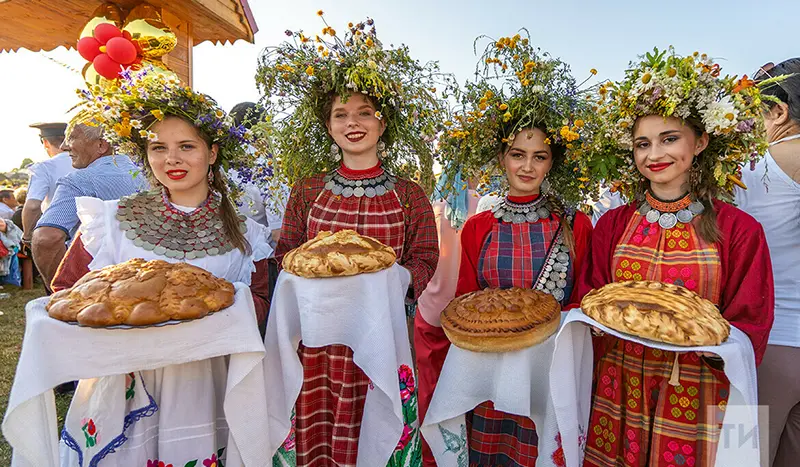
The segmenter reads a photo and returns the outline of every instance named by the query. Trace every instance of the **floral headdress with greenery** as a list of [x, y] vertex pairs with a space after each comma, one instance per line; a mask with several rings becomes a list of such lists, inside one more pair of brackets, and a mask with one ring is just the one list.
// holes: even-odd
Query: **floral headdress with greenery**
[[261, 56], [256, 81], [264, 97], [264, 104], [272, 124], [272, 149], [278, 156], [280, 173], [289, 183], [335, 168], [338, 164], [330, 149], [333, 142], [326, 129], [327, 116], [322, 113], [333, 94], [345, 99], [360, 94], [370, 97], [376, 104], [376, 118], [386, 121], [386, 129], [381, 139], [386, 147], [383, 165], [396, 174], [417, 180], [430, 192], [433, 186], [433, 142], [441, 127], [445, 105], [437, 96], [437, 87], [444, 91], [451, 79], [440, 73], [437, 63], [421, 64], [410, 57], [408, 47], [384, 48], [377, 36], [374, 22], [371, 18], [356, 24], [350, 23], [343, 38], [324, 20], [323, 11], [318, 11], [325, 25], [320, 35], [308, 35], [287, 30], [286, 35], [293, 39], [275, 47], [267, 47]]
[[230, 196], [235, 199], [242, 195], [244, 185], [272, 175], [272, 160], [260, 147], [258, 125], [255, 131], [236, 124], [211, 97], [194, 91], [184, 86], [173, 76], [159, 73], [150, 66], [137, 71], [125, 70], [117, 83], [105, 86], [96, 85], [76, 91], [81, 101], [76, 107], [80, 109], [70, 125], [81, 123], [102, 127], [105, 139], [121, 153], [128, 155], [138, 165], [146, 169], [147, 143], [157, 138], [151, 126], [171, 115], [181, 117], [190, 122], [213, 143], [219, 146], [217, 162], [223, 170], [234, 169], [238, 174], [236, 182], [230, 184]]
[[700, 178], [710, 189], [710, 195], [728, 200], [735, 185], [742, 185], [736, 176], [744, 162], [753, 162], [763, 154], [767, 147], [762, 116], [762, 96], [758, 87], [770, 84], [775, 80], [766, 81], [757, 85], [745, 75], [740, 80], [735, 76], [720, 76], [720, 66], [705, 54], [695, 53], [687, 57], [678, 56], [672, 47], [663, 51], [656, 49], [642, 57], [640, 63], [632, 63], [623, 81], [605, 83], [599, 87], [597, 101], [593, 108], [595, 117], [588, 122], [595, 135], [578, 159], [583, 170], [614, 183], [614, 187], [632, 198], [642, 179], [633, 160], [633, 127], [637, 118], [649, 115], [681, 118], [709, 135], [709, 145], [697, 159], [696, 170], [700, 170]]
[[567, 204], [574, 206], [581, 202], [592, 189], [592, 180], [580, 173], [570, 154], [586, 140], [585, 113], [587, 108], [585, 94], [572, 76], [568, 65], [531, 45], [527, 30], [524, 36], [503, 37], [488, 44], [476, 68], [476, 81], [468, 82], [458, 94], [459, 105], [445, 124], [447, 129], [440, 140], [438, 153], [445, 170], [461, 170], [465, 179], [478, 176], [480, 180], [479, 190], [485, 192], [499, 168], [497, 158], [503, 148], [510, 145], [521, 130], [536, 127], [546, 131], [546, 144], [563, 146], [565, 157], [555, 163], [547, 177], [552, 190]]

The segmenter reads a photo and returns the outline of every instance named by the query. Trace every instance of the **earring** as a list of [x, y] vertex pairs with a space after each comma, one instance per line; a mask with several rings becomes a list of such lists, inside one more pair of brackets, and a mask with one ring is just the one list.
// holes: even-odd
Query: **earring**
[[701, 169], [699, 163], [695, 157], [690, 170], [689, 183], [690, 187], [690, 191], [695, 192], [698, 187], [700, 186], [701, 182]]
[[545, 176], [545, 177], [540, 186], [540, 193], [542, 194], [546, 194], [550, 191], [551, 185], [550, 183]]
[[341, 155], [339, 146], [335, 143], [335, 142], [331, 144], [330, 149], [330, 154], [332, 158], [336, 161], [342, 160], [341, 159]]
[[213, 185], [215, 178], [213, 171], [213, 167], [211, 166], [209, 166], [208, 175], [207, 174], [208, 182], [209, 186]]
[[386, 155], [386, 145], [383, 140], [379, 140], [377, 144], [377, 154], [379, 158], [379, 159], [383, 159]]

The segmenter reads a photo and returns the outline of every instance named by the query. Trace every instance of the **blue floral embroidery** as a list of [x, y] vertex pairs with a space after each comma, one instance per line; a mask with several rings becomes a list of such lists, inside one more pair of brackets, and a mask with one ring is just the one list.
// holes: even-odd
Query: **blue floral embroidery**
[[[132, 411], [125, 416], [122, 433], [113, 439], [99, 452], [93, 457], [89, 464], [89, 467], [97, 467], [100, 461], [120, 447], [128, 440], [126, 433], [131, 426], [137, 421], [143, 418], [153, 416], [158, 410], [158, 406], [146, 387], [142, 379], [142, 388], [147, 396], [149, 401], [148, 405], [139, 409]], [[77, 452], [79, 457], [79, 466], [83, 467], [83, 455], [79, 447], [72, 436], [67, 432], [65, 428], [62, 432], [62, 439], [69, 448]]]

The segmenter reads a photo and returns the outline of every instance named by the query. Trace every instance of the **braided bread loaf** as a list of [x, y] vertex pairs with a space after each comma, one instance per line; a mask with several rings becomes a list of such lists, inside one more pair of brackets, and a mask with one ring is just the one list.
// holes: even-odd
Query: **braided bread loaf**
[[449, 340], [458, 347], [477, 352], [505, 352], [523, 349], [543, 342], [558, 330], [560, 322], [560, 306], [552, 295], [536, 290], [517, 288], [508, 289], [486, 289], [466, 294], [451, 301], [442, 314], [441, 319], [442, 327]]
[[587, 294], [582, 300], [581, 307], [583, 312], [600, 323], [620, 332], [656, 341], [683, 346], [706, 346], [719, 345], [729, 337], [730, 325], [712, 303], [686, 288], [670, 284], [651, 281], [628, 281], [608, 284]]
[[379, 271], [391, 267], [396, 260], [396, 255], [393, 249], [370, 237], [361, 235], [353, 230], [342, 230], [335, 233], [327, 231], [322, 231], [313, 239], [286, 254], [282, 262], [283, 269], [295, 275], [308, 278], [313, 278], [347, 276]]
[[103, 327], [123, 324], [137, 326], [155, 324], [171, 320], [184, 320], [200, 318], [233, 305], [235, 289], [231, 283], [215, 277], [203, 269], [184, 263], [172, 264], [161, 260], [147, 261], [137, 258], [125, 262], [89, 272], [70, 288], [58, 292], [52, 296], [46, 307], [50, 316], [56, 319], [96, 327]]

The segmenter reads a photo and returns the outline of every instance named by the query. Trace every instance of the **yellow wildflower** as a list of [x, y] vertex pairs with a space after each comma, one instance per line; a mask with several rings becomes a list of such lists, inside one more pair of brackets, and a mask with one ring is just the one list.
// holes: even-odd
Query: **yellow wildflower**
[[452, 126], [453, 124], [453, 122], [448, 120], [449, 121], [445, 121], [444, 124], [446, 126]]
[[552, 143], [549, 137], [548, 137], [544, 139], [544, 144], [549, 145]]
[[503, 120], [504, 122], [508, 122], [512, 117], [513, 116], [509, 113], [511, 112], [506, 112], [503, 116]]
[[585, 123], [583, 120], [579, 119], [576, 119], [574, 123], [577, 128], [579, 128], [583, 127]]
[[504, 111], [508, 109], [508, 105], [504, 103], [503, 103], [499, 105], [499, 109], [502, 111]]
[[652, 77], [651, 73], [647, 72], [649, 73], [645, 73], [642, 77], [642, 83], [645, 84], [649, 83]]
[[151, 114], [156, 117], [159, 121], [162, 120], [163, 120], [164, 116], [162, 111], [158, 109], [155, 109], [151, 111]]
[[382, 120], [383, 116], [381, 112], [380, 111], [376, 111], [375, 113], [375, 117], [379, 120]]
[[488, 105], [484, 102], [485, 103], [480, 103], [479, 106], [480, 110], [486, 110]]
[[312, 76], [314, 75], [314, 70], [313, 66], [310, 66], [310, 65], [306, 68], [305, 72], [307, 75]]
[[593, 67], [590, 71], [590, 73], [593, 75], [595, 75], [599, 72], [595, 69]]
[[677, 70], [674, 69], [674, 68], [670, 68], [667, 70], [667, 74], [669, 77], [673, 77], [677, 74]]
[[588, 182], [589, 182], [589, 178], [585, 177], [580, 177], [576, 180], [578, 180], [585, 183]]
[[368, 37], [365, 42], [365, 43], [368, 47], [372, 47], [374, 44], [374, 43], [373, 39]]
[[216, 117], [219, 118], [223, 118], [224, 116], [224, 112], [221, 110], [216, 110], [215, 113]]
[[323, 10], [318, 10], [317, 13], [318, 16], [323, 16], [324, 14]]
[[522, 85], [524, 86], [528, 86], [530, 84], [530, 80], [526, 79], [522, 81]]
[[565, 126], [564, 126], [560, 129], [560, 133], [561, 137], [566, 139], [570, 131], [569, 127]]
[[354, 26], [352, 22], [349, 22], [348, 24], [348, 28], [353, 28], [353, 26]]

